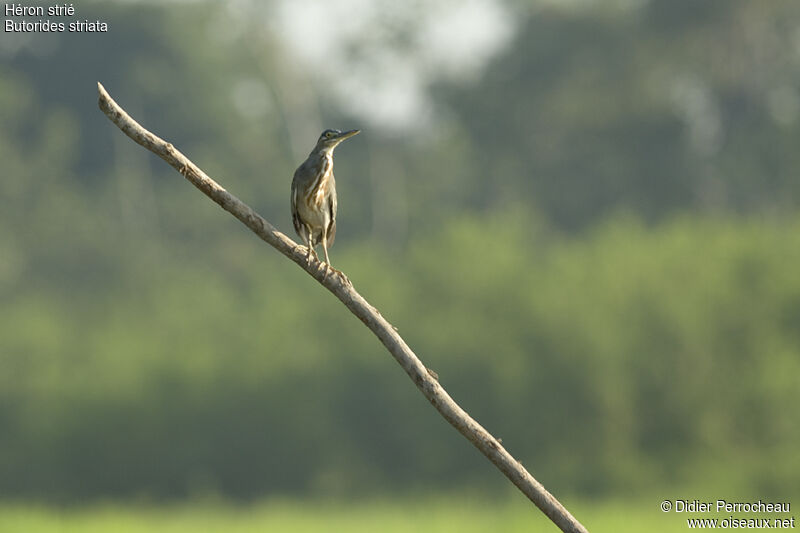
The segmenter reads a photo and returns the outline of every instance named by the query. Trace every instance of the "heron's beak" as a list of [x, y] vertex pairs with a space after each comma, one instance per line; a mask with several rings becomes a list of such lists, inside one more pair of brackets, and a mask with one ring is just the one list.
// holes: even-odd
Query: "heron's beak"
[[344, 132], [339, 136], [337, 140], [340, 142], [356, 135], [360, 133], [361, 130], [355, 129], [357, 130], [352, 130], [345, 132]]

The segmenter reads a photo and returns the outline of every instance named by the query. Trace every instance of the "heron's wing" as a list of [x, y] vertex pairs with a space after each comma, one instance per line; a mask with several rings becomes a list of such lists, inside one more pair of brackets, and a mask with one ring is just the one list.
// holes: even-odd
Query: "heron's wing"
[[293, 225], [298, 235], [305, 240], [304, 233], [302, 229], [302, 222], [298, 211], [299, 191], [293, 179], [291, 190], [291, 210]]
[[332, 173], [331, 176], [331, 194], [328, 195], [328, 208], [331, 220], [327, 230], [327, 235], [326, 235], [328, 246], [330, 246], [334, 243], [336, 231], [337, 203], [337, 197], [335, 189], [335, 181]]

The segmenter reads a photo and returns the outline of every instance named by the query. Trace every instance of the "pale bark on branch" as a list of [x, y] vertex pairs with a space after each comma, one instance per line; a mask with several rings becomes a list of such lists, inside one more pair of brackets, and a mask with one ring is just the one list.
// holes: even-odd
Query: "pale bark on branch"
[[387, 320], [359, 294], [348, 280], [333, 273], [327, 275], [320, 263], [313, 259], [307, 264], [306, 249], [279, 231], [247, 205], [220, 186], [172, 145], [145, 129], [128, 115], [108, 94], [102, 85], [98, 83], [99, 107], [115, 125], [134, 141], [160, 157], [215, 202], [243, 223], [262, 239], [298, 265], [332, 293], [375, 334], [424, 395], [443, 417], [476, 447], [553, 522], [564, 532], [589, 533], [496, 439], [456, 403], [439, 383], [436, 374], [428, 370]]

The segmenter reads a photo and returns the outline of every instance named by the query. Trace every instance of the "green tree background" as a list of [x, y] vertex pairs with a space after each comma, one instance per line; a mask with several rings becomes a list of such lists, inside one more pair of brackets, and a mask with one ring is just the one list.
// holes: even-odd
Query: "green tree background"
[[508, 42], [467, 77], [426, 74], [422, 82], [430, 113], [392, 123], [334, 82], [382, 72], [370, 53], [386, 49], [423, 66], [428, 48], [414, 45], [422, 7], [381, 15], [371, 23], [378, 31], [349, 37], [336, 75], [296, 60], [282, 36], [281, 3], [78, 4], [79, 18], [106, 20], [108, 34], [0, 34], [0, 497], [72, 502], [107, 497], [177, 498], [212, 492], [245, 500], [273, 493], [345, 497], [378, 492], [501, 487], [504, 482], [425, 402], [369, 333], [316, 285], [191, 188], [176, 173], [122, 136], [95, 107], [97, 80], [145, 126], [168, 139], [226, 187], [289, 233], [288, 187], [293, 170], [316, 139], [316, 127], [363, 127], [365, 133], [337, 152], [341, 224], [331, 259], [395, 325], [452, 394], [552, 490], [596, 496], [689, 485], [747, 491], [762, 497], [796, 492], [800, 462], [800, 218], [797, 213], [800, 130], [800, 4], [787, 0], [769, 2], [654, 0], [639, 2], [511, 2], [497, 4], [514, 23]]

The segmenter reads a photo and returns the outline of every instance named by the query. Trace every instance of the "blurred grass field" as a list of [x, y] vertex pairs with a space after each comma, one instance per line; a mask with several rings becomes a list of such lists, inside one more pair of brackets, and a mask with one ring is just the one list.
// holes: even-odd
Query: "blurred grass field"
[[[25, 504], [0, 504], [0, 532], [59, 533], [97, 533], [104, 532], [134, 533], [158, 531], [163, 533], [280, 531], [305, 532], [386, 532], [475, 533], [491, 531], [521, 532], [558, 530], [537, 509], [520, 497], [514, 497], [513, 501], [486, 503], [477, 499], [435, 498], [427, 501], [385, 500], [350, 503], [315, 502], [307, 500], [271, 500], [247, 506], [199, 502], [163, 506], [102, 504], [65, 509]], [[563, 501], [566, 505], [591, 532], [623, 533], [647, 531], [651, 533], [679, 531], [686, 529], [685, 516], [660, 511], [658, 497], [648, 499], [599, 501]]]
[[[234, 504], [213, 496], [171, 504], [139, 503], [101, 503], [62, 507], [20, 502], [0, 502], [0, 533], [105, 533], [111, 531], [122, 533], [141, 533], [157, 531], [162, 533], [217, 532], [235, 533], [277, 531], [297, 532], [365, 532], [480, 533], [494, 531], [506, 533], [559, 530], [525, 498], [512, 491], [504, 498], [488, 499], [469, 492], [462, 496], [452, 493], [431, 494], [425, 497], [372, 497], [350, 501], [278, 498], [261, 500], [252, 504]], [[660, 506], [664, 498], [714, 502], [718, 497], [733, 502], [799, 502], [800, 496], [766, 498], [739, 493], [727, 495], [697, 488], [669, 490], [668, 494], [648, 493], [625, 498], [620, 496], [601, 499], [560, 498], [562, 502], [591, 533], [675, 532], [688, 530], [687, 518], [724, 519], [730, 517], [747, 518], [791, 519], [795, 514], [793, 504], [791, 513], [732, 513], [662, 512]]]

